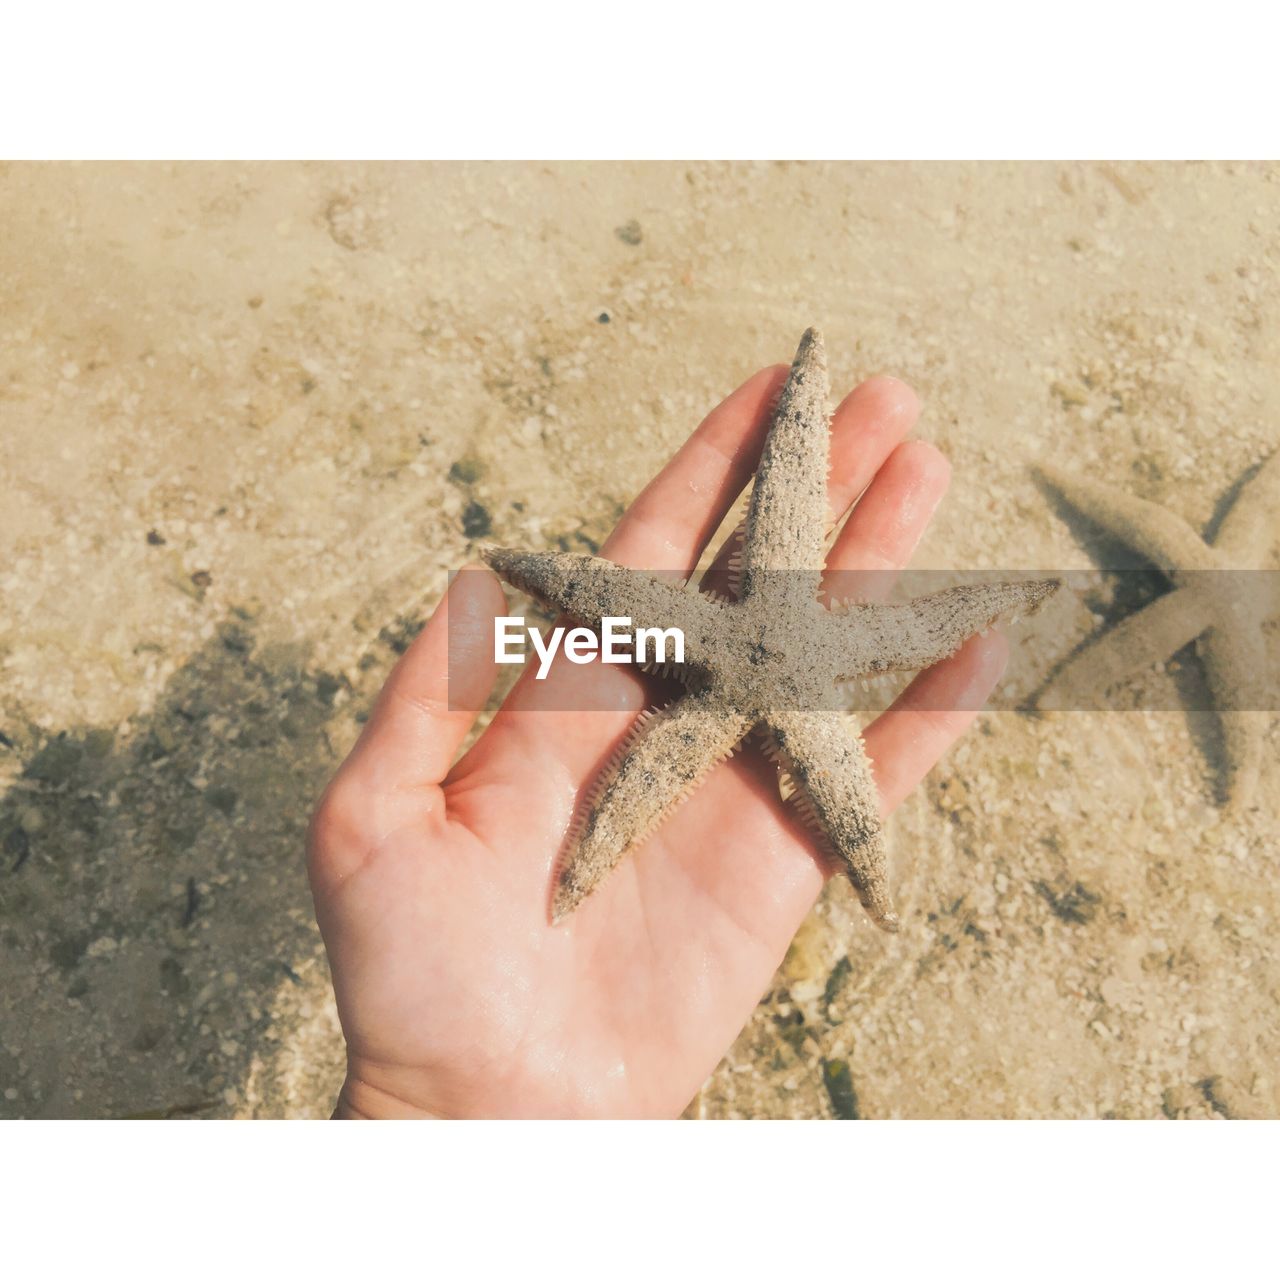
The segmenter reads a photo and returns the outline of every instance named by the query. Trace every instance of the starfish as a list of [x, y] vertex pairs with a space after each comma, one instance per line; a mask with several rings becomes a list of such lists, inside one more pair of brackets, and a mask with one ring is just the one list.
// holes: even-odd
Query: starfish
[[607, 617], [630, 617], [636, 626], [678, 627], [684, 634], [684, 660], [673, 669], [685, 692], [661, 710], [644, 713], [604, 770], [567, 839], [550, 910], [554, 922], [574, 910], [631, 848], [643, 841], [716, 763], [728, 757], [754, 729], [789, 780], [792, 802], [823, 848], [842, 865], [865, 908], [880, 927], [895, 932], [900, 922], [888, 890], [876, 785], [862, 739], [849, 731], [836, 695], [838, 682], [931, 666], [955, 652], [968, 637], [1004, 616], [1035, 607], [1059, 585], [1054, 581], [965, 585], [899, 604], [846, 603], [829, 611], [820, 600], [828, 519], [826, 503], [829, 439], [828, 382], [822, 338], [813, 328], [804, 334], [771, 422], [733, 564], [732, 598], [718, 598], [687, 583], [674, 583], [591, 556], [486, 548], [483, 557], [508, 583], [594, 629]]
[[1225, 767], [1224, 788], [1229, 810], [1237, 812], [1250, 806], [1255, 794], [1267, 720], [1265, 621], [1280, 615], [1273, 592], [1260, 591], [1267, 578], [1234, 571], [1268, 569], [1280, 531], [1280, 456], [1277, 452], [1243, 488], [1211, 545], [1177, 513], [1107, 485], [1045, 465], [1039, 473], [1069, 504], [1161, 570], [1174, 587], [1070, 658], [1043, 688], [1035, 701], [1038, 707], [1056, 709], [1093, 700], [1137, 672], [1162, 662], [1196, 638], [1210, 690], [1222, 720]]

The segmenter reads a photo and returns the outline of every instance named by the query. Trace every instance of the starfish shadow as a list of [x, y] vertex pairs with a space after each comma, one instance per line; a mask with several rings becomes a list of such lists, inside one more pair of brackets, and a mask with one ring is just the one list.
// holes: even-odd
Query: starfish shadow
[[1254, 797], [1263, 743], [1263, 713], [1270, 708], [1263, 619], [1276, 613], [1274, 570], [1253, 578], [1274, 553], [1274, 496], [1280, 475], [1274, 456], [1247, 471], [1219, 502], [1207, 533], [1191, 526], [1174, 508], [1143, 500], [1099, 481], [1042, 463], [1034, 475], [1038, 486], [1078, 540], [1105, 569], [1099, 570], [1099, 589], [1080, 589], [1086, 604], [1104, 625], [1060, 658], [1025, 705], [1030, 712], [1084, 706], [1121, 710], [1128, 705], [1152, 707], [1130, 683], [1147, 671], [1160, 670], [1178, 698], [1192, 737], [1217, 771], [1217, 800], [1235, 810], [1247, 808]]
[[1262, 471], [1270, 458], [1265, 458], [1245, 469], [1217, 500], [1204, 530], [1205, 540], [1211, 544], [1216, 542], [1224, 522], [1243, 492]]

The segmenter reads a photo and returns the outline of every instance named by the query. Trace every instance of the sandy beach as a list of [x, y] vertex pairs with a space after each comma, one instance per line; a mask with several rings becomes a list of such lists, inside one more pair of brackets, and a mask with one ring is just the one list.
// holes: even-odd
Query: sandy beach
[[[806, 324], [824, 328], [837, 395], [876, 372], [910, 381], [925, 405], [919, 431], [950, 457], [954, 484], [914, 562], [925, 569], [1084, 571], [1117, 564], [1118, 548], [1049, 502], [1031, 470], [1049, 460], [1164, 505], [1206, 530], [1280, 441], [1280, 166], [1249, 164], [158, 164], [0, 164], [0, 1117], [299, 1117], [328, 1115], [343, 1074], [343, 1047], [303, 866], [303, 835], [316, 795], [354, 740], [380, 683], [478, 540], [593, 551], [646, 479], [720, 398], [760, 366], [788, 360]], [[905, 927], [895, 938], [875, 930], [842, 880], [830, 884], [745, 1031], [688, 1109], [696, 1117], [1279, 1117], [1280, 966], [1271, 943], [1280, 915], [1279, 733], [1272, 717], [1255, 804], [1228, 820], [1218, 800], [1222, 746], [1211, 715], [1170, 688], [1204, 686], [1192, 646], [1133, 681], [1118, 709], [1033, 716], [1006, 699], [951, 753], [887, 828]], [[1065, 594], [1053, 629], [1013, 637], [1034, 672], [1123, 616], [1125, 603]]]

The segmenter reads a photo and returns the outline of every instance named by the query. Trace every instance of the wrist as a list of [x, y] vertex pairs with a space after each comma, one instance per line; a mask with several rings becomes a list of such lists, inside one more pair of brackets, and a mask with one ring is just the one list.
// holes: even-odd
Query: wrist
[[417, 1106], [386, 1090], [348, 1073], [341, 1090], [331, 1118], [337, 1120], [419, 1119], [439, 1119], [443, 1117]]

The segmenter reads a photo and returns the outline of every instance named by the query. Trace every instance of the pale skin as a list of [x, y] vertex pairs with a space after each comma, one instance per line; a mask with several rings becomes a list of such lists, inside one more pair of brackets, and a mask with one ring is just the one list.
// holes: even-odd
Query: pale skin
[[[307, 856], [318, 918], [328, 953], [348, 1054], [347, 1076], [334, 1114], [339, 1117], [676, 1116], [682, 1111], [744, 1026], [833, 868], [815, 850], [811, 835], [778, 795], [776, 769], [752, 746], [717, 767], [569, 918], [552, 925], [549, 906], [554, 870], [575, 805], [654, 692], [653, 684], [625, 667], [555, 662], [545, 682], [526, 671], [473, 747], [456, 757], [494, 683], [493, 619], [510, 612], [496, 576], [480, 565], [459, 574], [424, 629], [387, 681], [361, 738], [330, 784], [312, 822]], [[920, 412], [914, 392], [894, 378], [875, 378], [856, 387], [837, 408], [832, 425], [829, 506], [840, 526], [826, 561], [847, 596], [850, 573], [860, 573], [864, 598], [882, 597], [914, 550], [949, 482], [949, 464], [932, 445], [906, 439]], [[600, 553], [633, 568], [693, 572], [719, 525], [754, 472], [786, 365], [758, 372], [711, 413], [629, 508]], [[970, 725], [1005, 669], [1006, 641], [996, 632], [970, 639], [954, 656], [917, 676], [891, 708], [863, 731], [886, 816]]]

